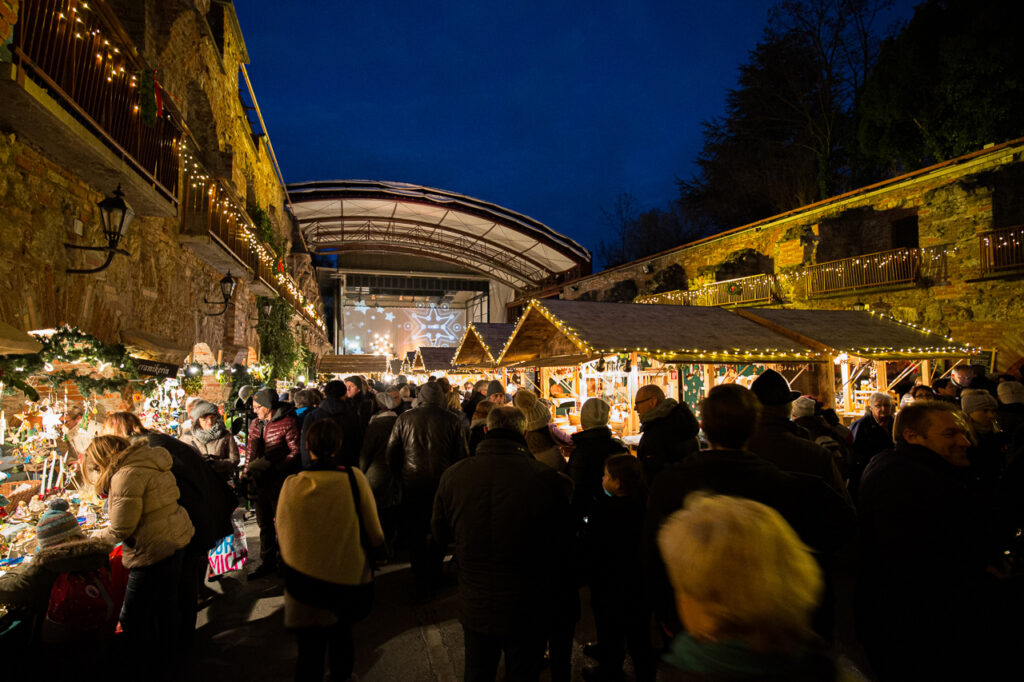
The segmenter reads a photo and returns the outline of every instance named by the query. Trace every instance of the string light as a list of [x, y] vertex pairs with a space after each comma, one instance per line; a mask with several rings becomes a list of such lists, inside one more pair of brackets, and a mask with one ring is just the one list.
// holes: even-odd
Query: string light
[[247, 246], [255, 253], [259, 261], [274, 273], [273, 278], [277, 285], [278, 290], [294, 309], [314, 323], [325, 334], [327, 330], [325, 321], [318, 313], [314, 302], [306, 298], [290, 275], [274, 271], [277, 261], [270, 248], [257, 238], [256, 229], [248, 215], [238, 206], [230, 195], [226, 193], [223, 199], [218, 197], [218, 182], [209, 175], [201, 165], [198, 156], [186, 148], [187, 142], [183, 141], [179, 146], [179, 154], [186, 181], [192, 189], [201, 190], [206, 189], [205, 194], [211, 201], [211, 210], [225, 216], [229, 222], [234, 222]]

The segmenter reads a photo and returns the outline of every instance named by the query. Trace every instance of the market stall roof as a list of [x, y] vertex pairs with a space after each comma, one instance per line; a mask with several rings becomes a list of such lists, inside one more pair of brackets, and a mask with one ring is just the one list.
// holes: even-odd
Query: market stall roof
[[440, 371], [448, 371], [452, 369], [452, 360], [457, 349], [453, 347], [420, 347], [416, 352], [415, 359], [412, 366], [415, 371], [423, 371], [427, 372]]
[[369, 374], [386, 373], [388, 369], [387, 357], [383, 355], [367, 355], [326, 355], [321, 358], [318, 371], [323, 373], [338, 374]]
[[416, 357], [416, 350], [410, 350], [412, 351], [407, 351], [403, 359], [403, 364], [402, 364], [404, 372], [411, 372], [413, 367], [414, 362]]
[[492, 368], [496, 364], [497, 359], [515, 328], [516, 324], [504, 323], [489, 323], [469, 322], [451, 363], [456, 367], [473, 368]]
[[129, 351], [133, 355], [148, 360], [160, 361], [178, 365], [182, 364], [192, 349], [188, 346], [181, 344], [170, 338], [136, 329], [125, 329], [120, 331], [120, 341]]
[[976, 353], [969, 345], [957, 343], [950, 338], [922, 327], [900, 322], [889, 316], [868, 311], [795, 309], [744, 308], [735, 310], [737, 314], [827, 355], [845, 354], [876, 360], [924, 359], [931, 358], [964, 358]]
[[498, 360], [499, 365], [529, 364], [540, 366], [572, 365], [610, 354], [636, 352], [667, 362], [712, 363], [747, 362], [790, 362], [825, 361], [824, 356], [802, 344], [721, 308], [533, 299], [528, 305]]
[[356, 251], [366, 253], [407, 254], [456, 264], [468, 268], [519, 291], [535, 288], [555, 279], [565, 279], [590, 273], [591, 253], [575, 241], [524, 215], [498, 205], [449, 191], [406, 183], [365, 180], [329, 181], [293, 183], [287, 186], [294, 213], [309, 247], [320, 253], [344, 253]]
[[394, 358], [388, 362], [389, 372], [394, 375], [398, 375], [402, 373], [403, 362], [401, 358]]
[[38, 353], [42, 350], [42, 344], [36, 339], [27, 333], [1, 321], [0, 322], [0, 355], [20, 355]]

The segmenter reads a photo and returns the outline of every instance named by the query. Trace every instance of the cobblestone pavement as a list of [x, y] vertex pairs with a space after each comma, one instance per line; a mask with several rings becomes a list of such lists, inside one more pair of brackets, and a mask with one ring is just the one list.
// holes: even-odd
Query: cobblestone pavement
[[[462, 630], [457, 621], [454, 577], [449, 569], [445, 586], [428, 600], [417, 594], [409, 565], [395, 562], [376, 575], [374, 607], [369, 617], [354, 627], [356, 650], [355, 671], [360, 682], [449, 682], [461, 679], [463, 656]], [[276, 577], [253, 581], [245, 580], [251, 565], [209, 585], [217, 593], [199, 613], [196, 650], [185, 679], [194, 680], [255, 682], [292, 679], [296, 652], [295, 640], [283, 627], [283, 590], [281, 581]], [[596, 638], [584, 590], [582, 616], [576, 629], [572, 679], [581, 680], [582, 667], [592, 662], [582, 654], [582, 644]], [[258, 556], [258, 531], [252, 521], [248, 527], [250, 556]], [[846, 656], [839, 661], [854, 680], [865, 680]], [[549, 676], [546, 670], [541, 681], [547, 682]]]

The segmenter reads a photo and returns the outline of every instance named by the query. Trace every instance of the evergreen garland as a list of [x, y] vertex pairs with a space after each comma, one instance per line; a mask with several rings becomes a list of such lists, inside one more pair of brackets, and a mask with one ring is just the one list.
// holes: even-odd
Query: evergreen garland
[[298, 357], [298, 349], [291, 328], [292, 308], [281, 298], [273, 298], [271, 302], [271, 308], [269, 316], [260, 309], [257, 331], [260, 340], [262, 361], [271, 367], [265, 380], [269, 386], [273, 380], [286, 378], [294, 368]]
[[[49, 337], [37, 336], [43, 347], [38, 354], [0, 356], [0, 381], [20, 390], [33, 402], [39, 399], [38, 392], [28, 382], [29, 378], [44, 372], [47, 363], [58, 362], [74, 364], [110, 365], [119, 376], [108, 378], [97, 378], [74, 371], [47, 372], [41, 375], [56, 389], [63, 383], [69, 381], [74, 383], [82, 396], [119, 392], [131, 381], [141, 380], [137, 367], [124, 346], [119, 344], [105, 344], [97, 338], [65, 325]], [[157, 379], [148, 379], [140, 383], [139, 391], [146, 395], [153, 395], [160, 383]]]
[[140, 113], [142, 122], [148, 127], [155, 126], [157, 118], [157, 108], [155, 86], [155, 72], [152, 70], [145, 70], [140, 73], [138, 78], [140, 101]]

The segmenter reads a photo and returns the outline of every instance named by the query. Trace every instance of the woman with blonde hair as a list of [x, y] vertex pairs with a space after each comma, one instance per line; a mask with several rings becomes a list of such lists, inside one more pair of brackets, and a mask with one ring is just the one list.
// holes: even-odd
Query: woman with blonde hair
[[130, 570], [127, 589], [120, 619], [131, 654], [152, 669], [162, 670], [170, 674], [173, 646], [178, 637], [179, 612], [178, 591], [182, 573], [183, 551], [195, 532], [187, 513], [178, 503], [179, 491], [171, 470], [172, 460], [166, 449], [150, 447], [144, 438], [129, 440], [116, 436], [97, 436], [86, 450], [83, 469], [84, 475], [99, 496], [107, 499], [109, 526], [99, 536], [111, 543], [123, 543], [123, 566]]
[[687, 631], [676, 637], [665, 659], [682, 679], [711, 678], [814, 681], [836, 679], [836, 668], [810, 627], [812, 613], [821, 599], [823, 585], [821, 572], [810, 551], [778, 512], [763, 504], [743, 498], [696, 493], [688, 498], [685, 507], [668, 518], [658, 534], [658, 544], [676, 595], [676, 606]]

